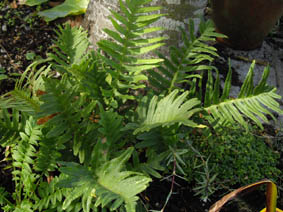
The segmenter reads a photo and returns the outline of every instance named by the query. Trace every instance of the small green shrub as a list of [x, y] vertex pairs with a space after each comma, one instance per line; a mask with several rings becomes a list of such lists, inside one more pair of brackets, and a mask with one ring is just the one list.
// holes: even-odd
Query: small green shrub
[[197, 149], [207, 158], [209, 157], [209, 166], [213, 168], [213, 173], [217, 173], [216, 181], [220, 185], [230, 186], [237, 185], [243, 185], [257, 181], [265, 178], [276, 179], [280, 176], [281, 171], [277, 169], [279, 154], [274, 151], [265, 143], [265, 139], [254, 135], [251, 132], [247, 133], [239, 130], [228, 129], [230, 130], [225, 130], [220, 134], [215, 134], [196, 141], [194, 143]]

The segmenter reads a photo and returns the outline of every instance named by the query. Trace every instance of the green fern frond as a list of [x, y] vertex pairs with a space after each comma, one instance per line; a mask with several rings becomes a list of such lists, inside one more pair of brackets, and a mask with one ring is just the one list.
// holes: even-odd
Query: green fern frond
[[81, 28], [75, 27], [71, 27], [70, 24], [65, 24], [64, 27], [58, 26], [58, 30], [56, 31], [55, 31], [57, 35], [57, 39], [58, 40], [54, 41], [53, 53], [49, 53], [48, 56], [49, 59], [53, 59], [55, 63], [54, 64], [56, 71], [60, 71], [65, 74], [67, 68], [71, 66], [73, 64], [78, 64], [82, 58], [86, 55], [86, 51], [89, 45], [89, 42], [87, 36], [87, 32], [85, 31]]
[[149, 27], [149, 25], [158, 20], [164, 14], [151, 14], [161, 9], [157, 7], [144, 6], [152, 1], [151, 0], [147, 1], [136, 0], [126, 1], [119, 0], [121, 10], [121, 14], [114, 11], [111, 12], [113, 16], [110, 19], [116, 31], [106, 29], [104, 30], [112, 40], [102, 40], [98, 42], [99, 47], [112, 58], [103, 57], [104, 61], [111, 67], [117, 71], [115, 73], [111, 72], [112, 78], [112, 86], [117, 87], [116, 95], [121, 97], [123, 99], [131, 99], [130, 95], [125, 95], [125, 89], [136, 89], [146, 87], [139, 81], [143, 80], [147, 80], [147, 76], [143, 73], [144, 71], [158, 67], [160, 63], [164, 59], [145, 59], [140, 56], [158, 48], [165, 44], [161, 42], [166, 38], [161, 37], [145, 38], [145, 35], [163, 29], [160, 27]]
[[217, 50], [206, 42], [215, 41], [216, 37], [223, 37], [225, 36], [215, 32], [215, 30], [211, 21], [206, 22], [202, 21], [199, 28], [200, 36], [196, 38], [194, 24], [191, 19], [189, 23], [190, 34], [189, 39], [184, 29], [181, 29], [184, 46], [180, 47], [170, 47], [170, 59], [167, 59], [163, 54], [159, 54], [160, 58], [164, 59], [164, 62], [162, 66], [158, 67], [158, 70], [149, 70], [149, 80], [150, 84], [160, 91], [166, 90], [169, 93], [174, 89], [179, 87], [182, 83], [190, 84], [192, 88], [196, 85], [191, 84], [194, 78], [201, 78], [201, 75], [195, 71], [208, 71], [213, 69], [214, 67], [210, 65], [205, 65], [204, 62], [207, 63], [214, 61], [214, 57], [218, 57]]
[[[22, 73], [20, 78], [16, 83], [15, 89], [25, 89], [31, 90], [33, 91], [33, 95], [35, 96], [38, 89], [43, 90], [42, 83], [43, 85], [43, 81], [42, 76], [47, 77], [51, 75], [51, 65], [45, 65], [51, 61], [51, 59], [50, 58], [44, 59], [40, 59], [42, 58], [36, 60], [26, 68], [26, 70]], [[32, 87], [32, 89], [29, 89], [29, 87]]]
[[[104, 63], [103, 56], [98, 52], [90, 51], [86, 51], [88, 47], [88, 43], [87, 32], [80, 28], [75, 27], [73, 28], [68, 24], [63, 27], [59, 27], [56, 41], [54, 41], [55, 45], [53, 49], [53, 53], [49, 54], [47, 60], [52, 64], [55, 71], [59, 71], [61, 74], [66, 73], [69, 75], [71, 81], [78, 86], [81, 91], [102, 103], [104, 102], [108, 105], [117, 105], [113, 97], [118, 93], [116, 89], [111, 86], [113, 80], [112, 75], [116, 76], [117, 74], [115, 70], [110, 70], [110, 66]], [[128, 76], [128, 78], [134, 78], [138, 81], [139, 77], [132, 77]]]
[[4, 108], [14, 108], [20, 111], [25, 112], [31, 115], [33, 115], [37, 112], [39, 111], [40, 105], [38, 98], [34, 98], [29, 90], [19, 89], [14, 89], [13, 91], [9, 92], [9, 95], [11, 95], [11, 97], [9, 97], [2, 102], [1, 107]]
[[[35, 121], [31, 117], [26, 123], [24, 132], [20, 132], [20, 136], [21, 138], [17, 145], [13, 147], [12, 152], [13, 163], [14, 171], [12, 171], [13, 177], [14, 182], [15, 180], [17, 187], [19, 185], [17, 194], [20, 195], [22, 194], [19, 191], [23, 188], [25, 198], [29, 197], [33, 194], [35, 189], [34, 184], [38, 175], [32, 172], [32, 167], [35, 163], [34, 159], [36, 155], [36, 147], [41, 139], [41, 135], [42, 135], [40, 126], [36, 125]], [[21, 199], [21, 197], [18, 198]]]
[[99, 185], [96, 191], [98, 198], [95, 205], [97, 206], [102, 205], [102, 207], [110, 203], [115, 200], [110, 206], [110, 210], [115, 210], [125, 201], [125, 207], [127, 212], [136, 212], [136, 201], [139, 199], [136, 195], [146, 189], [151, 179], [141, 174], [136, 172], [126, 171], [121, 171], [122, 167], [126, 161], [130, 158], [133, 148], [129, 148], [122, 154], [117, 158], [113, 159], [102, 166], [98, 169], [96, 173], [98, 177], [98, 183]]
[[127, 212], [136, 212], [136, 202], [138, 199], [137, 194], [145, 190], [151, 180], [150, 178], [146, 177], [139, 173], [128, 171], [121, 171], [126, 161], [130, 158], [133, 148], [129, 148], [118, 157], [111, 160], [105, 163], [95, 171], [95, 174], [85, 167], [75, 163], [63, 163], [64, 167], [60, 169], [62, 173], [67, 174], [68, 178], [59, 182], [58, 186], [69, 188], [75, 188], [66, 199], [63, 204], [63, 208], [67, 208], [72, 201], [80, 197], [82, 197], [84, 211], [89, 211], [91, 200], [95, 200], [95, 207], [110, 208], [111, 211], [118, 209], [124, 202]]
[[[30, 115], [34, 116], [36, 112], [39, 112], [40, 106], [40, 102], [38, 96], [38, 92], [44, 90], [43, 85], [43, 77], [47, 77], [51, 76], [51, 65], [47, 66], [44, 64], [50, 60], [48, 59], [39, 59], [34, 62], [30, 65], [27, 68], [16, 83], [15, 88], [11, 91], [0, 97], [0, 108], [5, 109], [13, 108], [19, 111], [24, 112]], [[42, 66], [38, 70], [37, 69], [38, 66]]]
[[75, 83], [67, 77], [67, 74], [64, 74], [61, 80], [53, 79], [45, 79], [45, 90], [46, 94], [42, 95], [40, 99], [43, 103], [40, 107], [40, 111], [37, 115], [38, 117], [42, 117], [39, 121], [46, 119], [45, 127], [49, 130], [46, 135], [46, 139], [55, 138], [60, 148], [64, 148], [62, 145], [66, 142], [72, 140], [74, 141], [73, 146], [75, 155], [79, 155], [80, 161], [83, 162], [88, 154], [90, 154], [92, 150], [91, 146], [95, 145], [92, 139], [97, 136], [95, 134], [97, 125], [92, 119], [92, 113], [95, 112], [96, 104], [96, 100], [93, 100], [87, 95], [80, 90], [80, 84]]
[[94, 200], [95, 196], [95, 178], [92, 172], [88, 169], [87, 168], [76, 163], [66, 162], [62, 162], [60, 163], [64, 166], [59, 170], [67, 176], [67, 178], [60, 179], [60, 181], [56, 183], [57, 188], [58, 186], [64, 189], [69, 189], [69, 193], [66, 193], [66, 197], [63, 203], [62, 207], [63, 211], [70, 207], [71, 204], [76, 200], [80, 198], [81, 198], [81, 204], [84, 212], [90, 211], [90, 204], [94, 204], [91, 202]]
[[0, 206], [7, 205], [11, 206], [12, 207], [13, 205], [9, 200], [8, 198], [9, 194], [3, 187], [0, 187]]
[[146, 150], [147, 160], [146, 162], [141, 162], [138, 153], [138, 151], [134, 151], [133, 154], [133, 169], [137, 171], [139, 171], [149, 176], [152, 176], [156, 178], [160, 178], [162, 177], [160, 173], [157, 171], [165, 171], [165, 167], [161, 165], [164, 161], [167, 156], [167, 152], [161, 154], [157, 154], [155, 148], [153, 151], [153, 145], [158, 145], [157, 149], [160, 145], [155, 142], [155, 137], [150, 137], [151, 141], [140, 142], [136, 145], [136, 149], [142, 146], [145, 147], [151, 147]]
[[[104, 111], [102, 107], [100, 113], [100, 118], [99, 123], [101, 127], [97, 130], [106, 138], [106, 141], [105, 141], [109, 147], [111, 146], [123, 136], [123, 134], [121, 131], [121, 130], [123, 126], [122, 124], [123, 118], [112, 110], [108, 111]], [[115, 147], [118, 148], [118, 146]]]
[[80, 117], [73, 117], [74, 108], [70, 106], [76, 104], [75, 97], [78, 93], [78, 86], [73, 86], [64, 74], [61, 80], [54, 79], [50, 79], [46, 78], [45, 81], [45, 90], [46, 94], [42, 95], [39, 99], [44, 103], [40, 107], [40, 112], [36, 115], [39, 117], [45, 117], [50, 116], [54, 114], [59, 114], [47, 122], [52, 122], [53, 127], [52, 128], [47, 135], [47, 137], [56, 137], [62, 135], [63, 133], [70, 132], [74, 129], [74, 122], [78, 122]]
[[142, 121], [140, 125], [134, 132], [134, 134], [145, 131], [148, 131], [153, 128], [160, 126], [164, 127], [165, 126], [169, 126], [175, 124], [182, 124], [191, 127], [197, 127], [198, 125], [189, 119], [192, 115], [200, 110], [200, 108], [193, 108], [200, 104], [200, 101], [195, 98], [185, 101], [188, 94], [188, 92], [185, 92], [181, 95], [176, 98], [177, 93], [178, 95], [178, 90], [176, 89], [167, 96], [158, 101], [158, 97], [154, 96], [150, 102], [147, 111], [142, 114], [140, 118]]
[[[82, 208], [82, 206], [78, 207], [77, 204], [78, 202], [74, 201], [67, 209], [68, 210], [63, 210], [63, 202], [65, 198], [69, 196], [71, 189], [69, 188], [61, 188], [57, 186], [58, 182], [61, 180], [66, 179], [66, 176], [62, 175], [58, 175], [60, 176], [56, 176], [52, 177], [52, 181], [51, 182], [41, 181], [37, 187], [38, 198], [34, 205], [34, 210], [43, 211], [52, 211], [57, 212], [72, 211], [80, 211]], [[77, 210], [74, 209], [77, 208]]]
[[37, 152], [37, 156], [35, 161], [34, 168], [36, 171], [40, 171], [46, 174], [49, 172], [54, 171], [57, 167], [57, 162], [61, 157], [62, 154], [59, 151], [65, 149], [64, 142], [64, 140], [58, 139], [55, 141], [52, 139], [43, 137], [40, 142], [39, 145], [39, 151]]
[[101, 59], [99, 53], [91, 52], [88, 56], [81, 60], [80, 64], [75, 64], [70, 68], [66, 70], [74, 77], [74, 78], [80, 86], [81, 90], [92, 98], [97, 100], [102, 103], [104, 102], [107, 106], [108, 105], [114, 104], [114, 89], [110, 86], [112, 81], [111, 74], [107, 72]]
[[4, 109], [0, 112], [0, 145], [4, 147], [13, 144], [17, 143], [17, 142], [20, 137], [20, 132], [23, 132], [26, 124], [27, 117], [25, 113], [21, 113], [18, 111], [13, 109], [11, 113], [8, 112], [8, 110]]
[[251, 66], [249, 71], [239, 93], [238, 98], [234, 99], [229, 99], [229, 95], [231, 84], [231, 69], [230, 69], [225, 83], [223, 93], [220, 97], [219, 90], [219, 75], [217, 79], [213, 89], [212, 77], [210, 72], [207, 85], [205, 105], [204, 109], [209, 113], [208, 120], [212, 122], [218, 120], [218, 125], [224, 125], [228, 123], [233, 124], [237, 123], [244, 127], [247, 131], [248, 127], [248, 124], [244, 117], [248, 118], [255, 122], [260, 128], [263, 128], [261, 121], [268, 122], [266, 115], [270, 115], [275, 121], [275, 116], [269, 111], [272, 110], [280, 114], [283, 114], [279, 104], [276, 100], [281, 98], [276, 92], [276, 88], [270, 88], [266, 83], [269, 73], [269, 67], [265, 68], [261, 80], [256, 87], [254, 86], [253, 79], [253, 72], [255, 64], [255, 60]]

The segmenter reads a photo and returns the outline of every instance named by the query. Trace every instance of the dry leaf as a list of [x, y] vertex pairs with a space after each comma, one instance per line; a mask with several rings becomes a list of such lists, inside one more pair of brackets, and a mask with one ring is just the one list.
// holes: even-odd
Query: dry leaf
[[52, 114], [48, 116], [38, 119], [37, 122], [38, 125], [41, 125], [45, 123], [60, 113], [55, 113], [53, 114]]
[[211, 207], [209, 210], [209, 212], [219, 212], [224, 205], [225, 204], [229, 201], [233, 199], [237, 196], [244, 191], [248, 191], [247, 192], [264, 184], [270, 184], [273, 182], [269, 180], [263, 180], [246, 186], [240, 187], [242, 188], [237, 189], [230, 193], [226, 195], [221, 199], [218, 201], [213, 205]]
[[10, 7], [14, 9], [16, 9], [18, 6], [17, 2], [15, 1], [17, 0], [14, 0], [11, 4], [10, 2]]

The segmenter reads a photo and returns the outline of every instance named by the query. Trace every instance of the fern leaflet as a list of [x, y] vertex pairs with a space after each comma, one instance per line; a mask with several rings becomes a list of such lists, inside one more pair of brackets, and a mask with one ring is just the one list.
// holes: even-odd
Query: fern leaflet
[[[160, 18], [163, 14], [147, 14], [150, 12], [157, 12], [161, 7], [148, 7], [144, 5], [151, 2], [151, 0], [145, 1], [136, 0], [123, 2], [122, 0], [119, 0], [121, 10], [121, 14], [112, 11], [113, 16], [110, 19], [116, 31], [105, 29], [105, 31], [112, 39], [112, 41], [108, 40], [102, 40], [98, 42], [99, 47], [112, 58], [111, 59], [105, 56], [102, 56], [105, 62], [111, 67], [108, 71], [111, 75], [112, 79], [111, 85], [116, 88], [115, 95], [120, 97], [125, 100], [128, 99], [133, 99], [133, 97], [127, 93], [128, 89], [136, 89], [146, 87], [139, 81], [143, 80], [147, 80], [147, 76], [142, 72], [157, 67], [164, 59], [146, 59], [139, 56], [156, 49], [165, 44], [161, 42], [166, 38], [161, 37], [155, 38], [144, 38], [145, 35], [163, 29], [160, 27], [147, 27]], [[111, 69], [117, 70], [115, 72], [111, 71]]]
[[[231, 69], [229, 69], [228, 76], [225, 83], [223, 93], [221, 97], [219, 94], [219, 75], [217, 79], [213, 89], [212, 86], [207, 86], [206, 94], [205, 99], [205, 105], [204, 109], [209, 113], [208, 120], [211, 122], [218, 120], [217, 126], [224, 125], [228, 123], [232, 124], [237, 123], [244, 127], [247, 131], [248, 125], [244, 117], [246, 117], [254, 121], [259, 127], [263, 128], [261, 121], [268, 122], [268, 120], [265, 114], [269, 115], [275, 119], [271, 112], [269, 111], [270, 109], [282, 115], [283, 112], [280, 108], [279, 103], [275, 100], [282, 98], [276, 94], [276, 90], [274, 87], [273, 89], [266, 85], [267, 78], [269, 74], [269, 67], [265, 68], [261, 80], [256, 87], [253, 84], [253, 73], [255, 62], [255, 60], [252, 64], [244, 82], [241, 88], [238, 98], [234, 99], [229, 99], [229, 95], [231, 83]], [[209, 73], [209, 79], [206, 85], [213, 85], [211, 73]]]
[[74, 187], [73, 190], [63, 203], [63, 208], [67, 208], [72, 201], [82, 196], [82, 203], [84, 211], [89, 212], [91, 200], [95, 198], [95, 207], [101, 206], [102, 208], [109, 207], [111, 211], [115, 210], [121, 206], [124, 201], [127, 212], [135, 212], [137, 197], [136, 195], [144, 190], [148, 185], [151, 180], [150, 178], [146, 177], [139, 173], [128, 171], [121, 171], [124, 164], [129, 158], [134, 148], [129, 148], [118, 157], [106, 162], [101, 166], [95, 170], [95, 174], [87, 168], [75, 163], [63, 163], [64, 167], [61, 168], [61, 172], [68, 175], [67, 179], [60, 181], [58, 185], [62, 187]]
[[192, 79], [202, 77], [196, 71], [212, 70], [214, 67], [210, 65], [203, 64], [203, 62], [211, 62], [215, 59], [213, 58], [218, 56], [216, 48], [213, 47], [207, 44], [208, 41], [215, 41], [215, 37], [223, 37], [225, 36], [213, 31], [215, 30], [211, 21], [204, 22], [202, 21], [200, 25], [200, 31], [201, 35], [197, 38], [194, 34], [195, 29], [194, 24], [192, 20], [190, 20], [190, 37], [188, 38], [185, 31], [182, 28], [181, 30], [184, 43], [184, 46], [178, 48], [176, 47], [170, 47], [170, 59], [167, 59], [164, 55], [160, 54], [159, 55], [164, 61], [162, 66], [158, 67], [158, 71], [154, 70], [153, 69], [149, 71], [149, 80], [150, 84], [160, 91], [166, 90], [169, 94], [173, 89], [179, 88], [181, 83], [189, 83], [193, 87], [196, 85], [191, 83], [193, 83]]
[[201, 103], [195, 98], [188, 100], [184, 102], [189, 92], [185, 92], [181, 95], [176, 98], [177, 93], [178, 95], [178, 90], [176, 89], [168, 95], [159, 101], [157, 96], [154, 96], [150, 102], [147, 111], [143, 111], [140, 115], [141, 124], [134, 132], [134, 134], [145, 131], [148, 131], [153, 128], [160, 126], [164, 127], [165, 126], [169, 126], [175, 124], [182, 124], [191, 127], [198, 127], [198, 125], [189, 119], [192, 115], [200, 110], [200, 108], [193, 108]]
[[54, 42], [53, 53], [48, 53], [48, 58], [53, 60], [56, 71], [60, 71], [62, 74], [67, 72], [65, 71], [74, 64], [76, 64], [80, 63], [81, 59], [86, 55], [86, 51], [89, 45], [89, 42], [87, 36], [87, 32], [85, 31], [81, 28], [71, 27], [70, 24], [65, 24], [65, 27], [58, 26], [58, 30], [54, 32], [56, 32], [58, 39]]

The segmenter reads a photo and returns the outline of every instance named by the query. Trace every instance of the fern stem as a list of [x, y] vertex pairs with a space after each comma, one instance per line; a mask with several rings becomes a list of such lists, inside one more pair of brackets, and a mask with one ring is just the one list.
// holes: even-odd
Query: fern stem
[[[175, 72], [172, 80], [169, 88], [168, 93], [171, 93], [173, 88], [174, 88], [174, 85], [177, 80], [177, 79], [179, 72], [178, 70], [177, 72]], [[179, 67], [178, 68], [179, 70]]]
[[[191, 48], [186, 48], [185, 54], [183, 54], [183, 56], [177, 67], [177, 68], [176, 72], [175, 72], [172, 80], [170, 85], [169, 92], [170, 93], [174, 87], [174, 86], [176, 82], [180, 71], [182, 67], [182, 64], [185, 64], [185, 60], [190, 52], [191, 52]], [[193, 44], [197, 41], [195, 41], [190, 45], [193, 46], [195, 45]]]
[[172, 178], [170, 191], [168, 195], [167, 196], [166, 201], [163, 207], [160, 211], [160, 212], [164, 212], [164, 211], [166, 207], [173, 192], [175, 182], [176, 170], [176, 157], [174, 152], [173, 154], [174, 159], [173, 162], [173, 169]]

